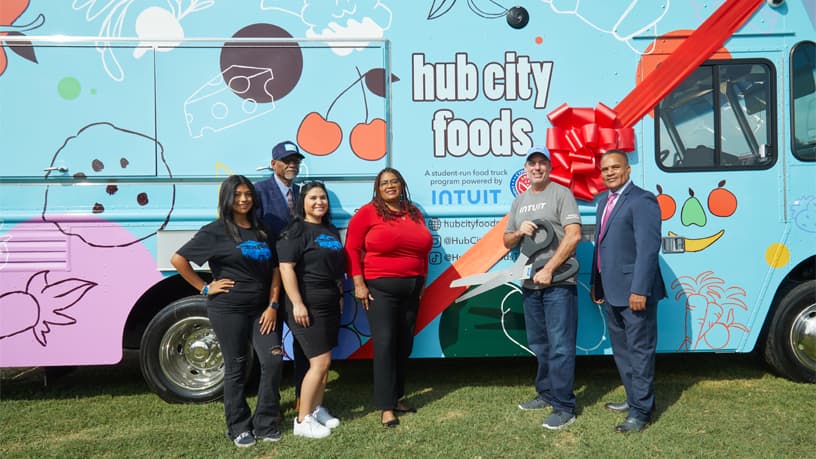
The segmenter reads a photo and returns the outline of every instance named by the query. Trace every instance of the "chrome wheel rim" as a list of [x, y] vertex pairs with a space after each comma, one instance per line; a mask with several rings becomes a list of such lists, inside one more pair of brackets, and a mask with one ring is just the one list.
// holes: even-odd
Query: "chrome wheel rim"
[[196, 392], [207, 391], [221, 384], [224, 378], [224, 369], [223, 358], [218, 341], [208, 319], [204, 317], [188, 317], [177, 322], [168, 329], [162, 338], [159, 349], [159, 361], [162, 372], [170, 382], [183, 389]]
[[804, 366], [812, 371], [816, 371], [816, 302], [802, 310], [793, 321], [791, 329], [790, 342], [791, 348], [796, 359]]

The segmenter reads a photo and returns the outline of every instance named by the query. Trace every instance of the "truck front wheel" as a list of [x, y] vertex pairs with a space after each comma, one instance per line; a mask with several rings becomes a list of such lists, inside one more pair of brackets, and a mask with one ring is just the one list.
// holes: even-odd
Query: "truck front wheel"
[[141, 340], [140, 353], [140, 365], [143, 376], [150, 389], [167, 402], [178, 403], [202, 403], [219, 399], [223, 393], [224, 365], [220, 347], [206, 313], [206, 299], [199, 296], [191, 296], [175, 301], [163, 309], [150, 321]]
[[782, 375], [796, 381], [816, 383], [816, 280], [811, 280], [803, 283], [790, 290], [782, 299], [777, 307], [768, 331], [764, 353], [767, 362]]

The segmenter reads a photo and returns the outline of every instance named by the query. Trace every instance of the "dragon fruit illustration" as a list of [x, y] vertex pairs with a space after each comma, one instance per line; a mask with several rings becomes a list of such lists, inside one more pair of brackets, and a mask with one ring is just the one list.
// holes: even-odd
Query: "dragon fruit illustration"
[[51, 330], [51, 326], [58, 325], [62, 326], [75, 324], [77, 320], [64, 312], [80, 301], [90, 289], [98, 285], [94, 282], [76, 278], [59, 280], [53, 283], [49, 281], [49, 271], [41, 271], [32, 275], [27, 282], [25, 291], [11, 291], [0, 294], [0, 340], [5, 339], [26, 332], [30, 330], [41, 346], [45, 347], [47, 343], [47, 335]]

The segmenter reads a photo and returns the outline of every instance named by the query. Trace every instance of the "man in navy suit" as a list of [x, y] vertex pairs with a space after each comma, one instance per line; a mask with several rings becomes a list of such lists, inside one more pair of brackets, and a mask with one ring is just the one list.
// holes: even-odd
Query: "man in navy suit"
[[626, 400], [621, 403], [608, 403], [604, 406], [609, 410], [628, 413], [625, 420], [614, 429], [621, 433], [642, 431], [650, 422], [655, 405], [654, 388], [654, 375], [657, 338], [657, 304], [666, 294], [659, 266], [659, 253], [661, 245], [661, 222], [659, 206], [653, 194], [638, 187], [629, 180], [631, 170], [626, 153], [611, 149], [601, 157], [601, 176], [610, 192], [600, 199], [596, 213], [595, 251], [593, 257], [591, 281], [591, 294], [593, 301], [604, 306], [614, 359], [626, 392]]
[[[255, 188], [259, 201], [259, 218], [268, 232], [270, 241], [276, 241], [283, 230], [289, 223], [292, 213], [292, 207], [297, 201], [300, 187], [293, 182], [299, 172], [300, 164], [304, 157], [300, 152], [296, 143], [285, 141], [276, 145], [272, 151], [271, 167], [274, 173], [271, 178], [260, 181], [255, 184]], [[303, 379], [309, 367], [309, 362], [297, 340], [293, 340], [293, 354], [294, 366], [296, 405], [298, 409], [300, 390]], [[281, 299], [280, 304], [286, 303]]]
[[259, 217], [269, 233], [270, 240], [275, 241], [289, 222], [292, 212], [289, 203], [296, 204], [299, 191], [299, 186], [293, 182], [299, 173], [300, 163], [304, 157], [300, 152], [296, 144], [289, 141], [285, 141], [276, 145], [272, 151], [271, 167], [274, 173], [271, 178], [260, 181], [255, 184], [256, 192], [260, 201]]

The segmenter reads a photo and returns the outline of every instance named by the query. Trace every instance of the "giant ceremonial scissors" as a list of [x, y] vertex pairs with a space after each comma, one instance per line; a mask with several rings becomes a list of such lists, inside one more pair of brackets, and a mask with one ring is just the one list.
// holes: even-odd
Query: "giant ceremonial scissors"
[[[455, 300], [457, 303], [468, 299], [485, 292], [505, 283], [529, 279], [548, 262], [549, 258], [536, 259], [539, 254], [548, 250], [552, 247], [554, 252], [558, 245], [558, 241], [551, 223], [545, 220], [536, 220], [532, 222], [538, 227], [532, 237], [526, 236], [522, 239], [519, 256], [512, 266], [501, 271], [476, 274], [457, 279], [450, 283], [450, 288], [474, 285], [479, 285]], [[571, 257], [553, 272], [552, 284], [561, 282], [577, 273], [579, 266], [575, 257]]]

